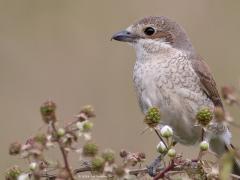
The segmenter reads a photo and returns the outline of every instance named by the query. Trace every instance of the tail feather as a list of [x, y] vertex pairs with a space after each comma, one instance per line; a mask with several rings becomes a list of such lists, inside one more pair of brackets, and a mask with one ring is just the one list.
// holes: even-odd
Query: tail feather
[[239, 160], [235, 159], [234, 158], [233, 164], [233, 168], [232, 173], [237, 175], [240, 176], [240, 167]]
[[[238, 157], [235, 156], [233, 160], [233, 166], [232, 173], [237, 175], [240, 176], [240, 159], [239, 161]], [[236, 151], [236, 148], [231, 144], [229, 148], [226, 144], [225, 147], [227, 152], [234, 151]]]
[[[228, 145], [225, 144], [227, 143], [224, 143], [222, 139], [218, 138], [214, 139], [213, 138], [210, 142], [210, 146], [211, 150], [218, 154], [220, 156], [221, 156], [225, 153], [228, 152], [232, 152], [236, 151], [236, 149], [232, 144]], [[233, 166], [232, 173], [236, 175], [240, 176], [240, 159], [237, 159], [239, 158], [235, 156], [233, 160]]]

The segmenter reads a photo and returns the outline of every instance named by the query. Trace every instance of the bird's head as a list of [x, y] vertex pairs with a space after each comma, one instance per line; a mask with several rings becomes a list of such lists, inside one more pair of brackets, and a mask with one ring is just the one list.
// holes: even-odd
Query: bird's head
[[148, 51], [148, 53], [155, 53], [159, 51], [159, 49], [166, 47], [171, 47], [183, 50], [188, 51], [192, 50], [192, 46], [187, 35], [181, 26], [175, 22], [166, 17], [162, 16], [158, 17], [154, 17], [150, 16], [151, 17], [146, 17], [129, 26], [128, 28], [113, 35], [112, 39], [119, 41], [126, 42], [130, 43], [137, 51], [141, 49], [141, 50]]

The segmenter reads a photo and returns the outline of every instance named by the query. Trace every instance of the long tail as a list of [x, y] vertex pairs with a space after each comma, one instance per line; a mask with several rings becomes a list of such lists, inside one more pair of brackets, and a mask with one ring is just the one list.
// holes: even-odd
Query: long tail
[[[233, 160], [233, 168], [232, 173], [237, 175], [240, 176], [240, 161], [236, 156]], [[236, 148], [231, 144], [229, 148], [226, 144], [225, 147], [225, 148], [227, 152], [232, 151], [236, 151]]]

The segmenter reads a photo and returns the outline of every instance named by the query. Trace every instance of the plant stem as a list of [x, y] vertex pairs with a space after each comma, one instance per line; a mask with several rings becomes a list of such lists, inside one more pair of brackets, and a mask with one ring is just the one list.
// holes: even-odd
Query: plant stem
[[174, 161], [172, 160], [169, 166], [168, 166], [161, 172], [154, 177], [153, 180], [157, 180], [164, 177], [165, 173], [166, 173], [173, 169], [174, 167]]
[[[74, 180], [74, 178], [71, 170], [69, 164], [66, 152], [62, 143], [59, 138], [57, 138], [57, 142], [59, 146], [59, 148], [63, 157], [65, 169], [67, 170], [71, 180]], [[54, 134], [57, 134], [57, 129], [54, 122], [50, 125], [52, 125], [52, 127]]]
[[162, 141], [166, 148], [168, 148], [168, 146], [163, 139], [157, 130], [158, 129], [154, 129], [157, 135], [161, 141]]

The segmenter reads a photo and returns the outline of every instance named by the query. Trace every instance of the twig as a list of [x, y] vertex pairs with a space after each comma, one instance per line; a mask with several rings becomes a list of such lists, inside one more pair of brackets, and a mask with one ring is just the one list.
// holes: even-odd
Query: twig
[[[154, 177], [154, 180], [157, 180], [164, 177], [164, 175], [169, 174], [185, 173], [184, 169], [184, 165], [180, 166], [176, 166], [172, 160], [171, 163], [171, 164], [165, 168], [163, 167], [159, 167], [157, 170], [157, 172], [160, 172], [158, 175]], [[78, 168], [74, 170], [73, 169], [73, 174], [76, 175], [83, 172], [91, 172], [92, 170], [91, 166], [83, 166], [85, 167]], [[148, 171], [148, 169], [146, 168], [141, 168], [139, 169], [133, 169], [129, 171], [129, 174], [133, 175], [137, 175], [141, 173], [147, 173]], [[53, 175], [45, 173], [41, 175], [42, 178], [46, 178], [48, 180], [55, 180], [57, 176], [53, 174]], [[233, 174], [231, 174], [231, 177], [238, 179], [240, 179], [240, 176]], [[161, 172], [159, 171], [163, 171]]]
[[[60, 138], [57, 138], [57, 142], [59, 146], [59, 148], [62, 154], [64, 162], [65, 167], [68, 172], [69, 175], [71, 180], [74, 180], [74, 178], [68, 162], [67, 155], [63, 146], [60, 140], [58, 139]], [[53, 130], [55, 134], [57, 134], [57, 130], [55, 125], [53, 121], [51, 124]]]
[[163, 139], [157, 130], [158, 129], [154, 129], [157, 135], [161, 141], [162, 141], [166, 148], [168, 148], [168, 146]]
[[[76, 175], [83, 172], [91, 172], [92, 170], [93, 169], [89, 166], [84, 166], [86, 167], [83, 167], [73, 170], [73, 174]], [[148, 169], [146, 168], [141, 168], [139, 169], [134, 169], [129, 171], [129, 174], [133, 175], [137, 175], [141, 173], [147, 173], [148, 171]], [[56, 179], [56, 175], [52, 175], [45, 173], [46, 174], [42, 174], [41, 177], [46, 178], [49, 180], [54, 180]], [[158, 172], [164, 169], [162, 168], [158, 168], [157, 171]]]

